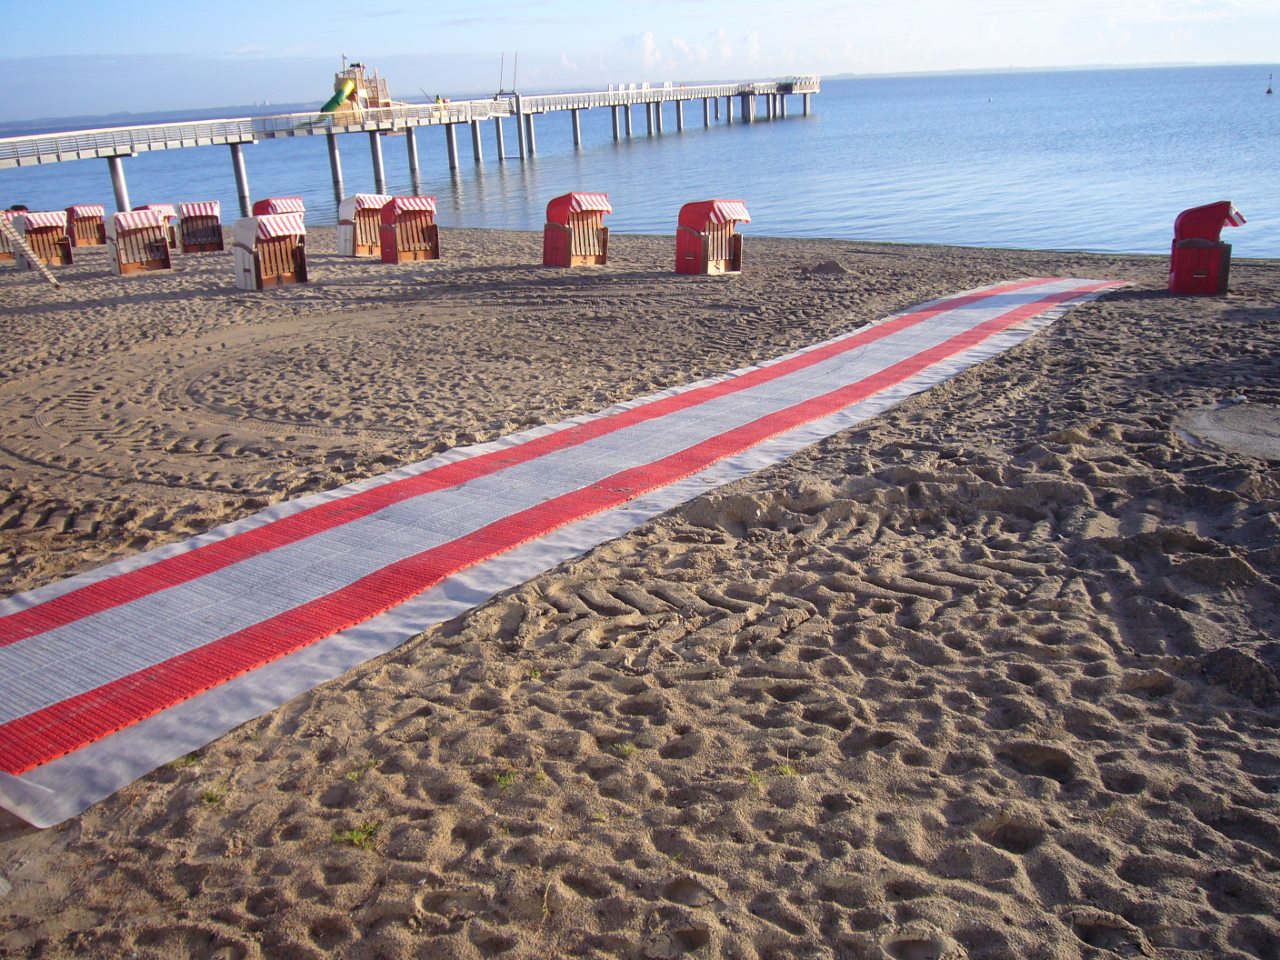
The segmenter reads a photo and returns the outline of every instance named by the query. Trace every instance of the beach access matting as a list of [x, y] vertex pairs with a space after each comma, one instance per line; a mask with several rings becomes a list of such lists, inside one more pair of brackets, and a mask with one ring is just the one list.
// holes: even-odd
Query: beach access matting
[[765, 363], [486, 444], [453, 451], [378, 477], [271, 507], [248, 519], [0, 602], [0, 804], [38, 827], [59, 822], [159, 766], [444, 621], [695, 496], [792, 455], [1019, 343], [1075, 305], [1117, 284], [1053, 277], [1009, 282], [920, 305], [845, 335]]

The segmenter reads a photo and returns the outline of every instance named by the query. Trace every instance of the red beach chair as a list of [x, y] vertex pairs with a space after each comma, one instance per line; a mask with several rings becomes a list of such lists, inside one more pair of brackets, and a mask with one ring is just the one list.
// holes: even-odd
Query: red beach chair
[[708, 200], [685, 204], [678, 215], [676, 271], [682, 274], [719, 274], [740, 272], [742, 259], [742, 236], [736, 233], [736, 223], [751, 221], [743, 200]]
[[550, 200], [547, 209], [547, 222], [544, 229], [543, 265], [569, 267], [588, 265], [602, 265], [607, 262], [608, 228], [603, 226], [603, 215], [613, 212], [606, 193], [570, 193]]
[[421, 260], [434, 260], [440, 258], [440, 250], [438, 226], [435, 222], [436, 205], [434, 197], [411, 196], [394, 198], [380, 209], [381, 260], [385, 263], [400, 263]]
[[1239, 227], [1247, 221], [1229, 200], [1214, 203], [1185, 210], [1175, 220], [1169, 279], [1169, 291], [1176, 294], [1197, 295], [1222, 295], [1227, 292], [1230, 263], [1231, 246], [1220, 241], [1221, 230], [1226, 226]]

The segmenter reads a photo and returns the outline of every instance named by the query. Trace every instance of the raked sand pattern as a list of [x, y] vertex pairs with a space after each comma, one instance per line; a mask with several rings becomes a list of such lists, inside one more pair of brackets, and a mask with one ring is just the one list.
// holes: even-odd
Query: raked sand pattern
[[1164, 296], [1162, 260], [749, 239], [747, 275], [698, 284], [666, 276], [669, 240], [617, 237], [613, 267], [574, 276], [514, 266], [536, 258], [536, 237], [448, 232], [445, 262], [395, 274], [315, 252], [312, 287], [256, 299], [228, 291], [225, 262], [184, 260], [177, 275], [125, 285], [87, 256], [58, 291], [6, 273], [6, 317], [1, 558], [12, 593], [253, 512], [265, 503], [380, 472], [446, 447], [556, 420], [794, 349], [929, 298], [1015, 276], [1093, 276], [1132, 282], [1131, 289], [1078, 308], [1031, 342], [796, 458], [672, 512], [239, 729], [48, 832], [9, 823], [0, 839], [0, 948], [15, 956], [376, 957], [1274, 957], [1280, 944], [1280, 740], [1276, 732], [1280, 477], [1274, 461], [1196, 440], [1182, 428], [1187, 412], [1240, 399], [1261, 409], [1280, 403], [1280, 266], [1236, 261], [1229, 299], [1187, 300]]

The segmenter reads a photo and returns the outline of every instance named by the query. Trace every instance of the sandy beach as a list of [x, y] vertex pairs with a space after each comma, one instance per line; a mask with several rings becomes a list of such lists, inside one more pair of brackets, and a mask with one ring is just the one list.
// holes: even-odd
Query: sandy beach
[[266, 505], [789, 352], [934, 297], [1021, 276], [1070, 276], [1127, 281], [1131, 286], [1080, 307], [1022, 346], [793, 459], [689, 503], [250, 723], [45, 832], [0, 813], [0, 956], [179, 958], [890, 958], [894, 960], [1106, 957], [1277, 958], [1280, 948], [1280, 262], [1236, 260], [1228, 298], [1173, 298], [1165, 292], [1167, 258], [746, 238], [742, 277], [676, 277], [670, 237], [612, 236], [608, 268], [545, 270], [537, 234], [442, 229], [444, 261], [396, 268], [337, 257], [332, 228], [309, 233], [311, 284], [261, 294], [234, 290], [229, 253], [180, 258], [173, 274], [113, 277], [103, 249], [80, 250], [56, 290], [34, 275], [0, 267], [0, 596], [9, 596], [254, 513]]

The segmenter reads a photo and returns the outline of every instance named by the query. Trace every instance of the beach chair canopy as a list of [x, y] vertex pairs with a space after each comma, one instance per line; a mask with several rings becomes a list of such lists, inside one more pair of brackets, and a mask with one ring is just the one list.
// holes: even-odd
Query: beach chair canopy
[[209, 217], [220, 218], [220, 201], [209, 201], [191, 202], [178, 204], [179, 213], [181, 218], [196, 217]]
[[1220, 201], [1214, 203], [1188, 209], [1179, 214], [1175, 221], [1175, 241], [1179, 242], [1190, 239], [1206, 240], [1219, 243], [1221, 231], [1225, 226], [1238, 227], [1246, 222], [1244, 215], [1238, 211], [1230, 201]]
[[68, 207], [66, 213], [73, 219], [93, 217], [105, 217], [105, 206], [98, 204], [80, 204]]
[[246, 218], [236, 221], [232, 228], [234, 242], [252, 250], [255, 246], [257, 241], [289, 236], [303, 236], [306, 232], [302, 214], [281, 214], [279, 215], [268, 215]]
[[612, 208], [606, 193], [578, 193], [574, 192], [552, 199], [547, 205], [547, 222], [568, 225], [569, 215], [575, 213], [593, 211], [599, 211], [603, 213], [612, 213]]
[[167, 219], [160, 211], [147, 209], [140, 209], [132, 211], [115, 213], [107, 225], [109, 236], [115, 236], [124, 231], [158, 227], [162, 228], [167, 226]]
[[56, 227], [66, 230], [67, 219], [65, 211], [28, 211], [19, 213], [19, 223], [24, 224], [23, 229], [27, 230]]
[[382, 208], [393, 199], [391, 196], [378, 194], [357, 194], [344, 198], [339, 205], [338, 215], [340, 220], [350, 220], [354, 218], [356, 211], [363, 210], [377, 210]]
[[254, 203], [252, 209], [252, 216], [258, 216], [294, 213], [305, 213], [304, 203], [301, 197], [274, 197], [261, 200]]
[[686, 227], [704, 233], [709, 224], [720, 224], [732, 222], [749, 222], [750, 218], [744, 201], [718, 199], [688, 203], [681, 208], [678, 219], [679, 226]]
[[157, 203], [155, 204], [147, 204], [134, 207], [134, 211], [153, 211], [167, 219], [173, 219], [177, 217], [177, 212], [174, 204], [164, 203]]

